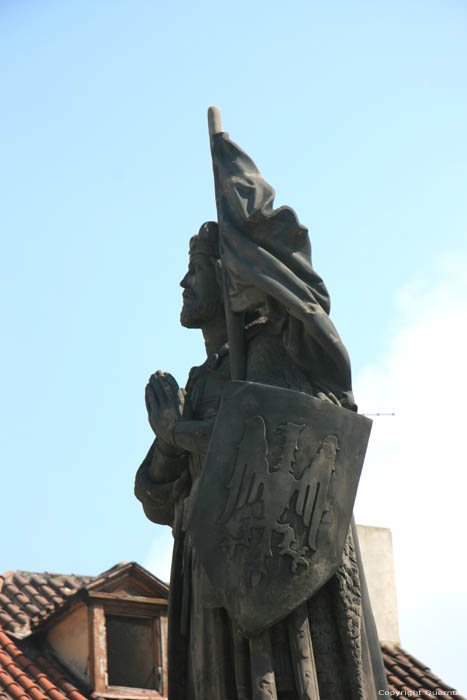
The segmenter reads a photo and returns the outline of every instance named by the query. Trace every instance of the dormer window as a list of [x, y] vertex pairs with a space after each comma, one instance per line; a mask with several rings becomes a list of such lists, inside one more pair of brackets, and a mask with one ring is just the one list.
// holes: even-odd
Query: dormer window
[[163, 688], [163, 668], [160, 645], [160, 619], [114, 615], [105, 615], [107, 655], [107, 682], [110, 687], [121, 686], [127, 688], [138, 688], [148, 690], [155, 690], [162, 694]]
[[102, 578], [98, 577], [71, 596], [67, 605], [50, 618], [44, 631], [46, 644], [55, 656], [74, 673], [75, 677], [88, 687], [94, 697], [117, 698], [127, 700], [154, 700], [167, 697], [167, 607], [168, 587], [136, 564], [124, 564], [117, 567]]
[[118, 594], [105, 594], [89, 591], [90, 667], [91, 684], [95, 695], [111, 698], [158, 698], [167, 696], [167, 660], [166, 649], [167, 627], [167, 599], [130, 596], [122, 597]]

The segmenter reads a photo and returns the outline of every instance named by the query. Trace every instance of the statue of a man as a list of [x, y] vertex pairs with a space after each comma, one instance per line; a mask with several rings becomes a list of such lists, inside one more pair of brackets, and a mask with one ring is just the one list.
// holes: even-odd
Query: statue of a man
[[[202, 330], [206, 347], [207, 361], [191, 370], [184, 390], [169, 373], [157, 372], [151, 376], [146, 388], [146, 403], [150, 425], [157, 436], [137, 473], [135, 491], [149, 520], [173, 527], [174, 543], [169, 605], [169, 700], [318, 700], [366, 700], [377, 697], [377, 690], [386, 688], [377, 642], [370, 634], [368, 603], [362, 596], [362, 577], [354, 534], [349, 529], [339, 569], [301, 608], [300, 628], [295, 639], [290, 615], [265, 631], [267, 642], [259, 652], [228, 614], [208, 577], [193, 544], [189, 523], [223, 389], [230, 378], [230, 356], [225, 315], [225, 287], [222, 282], [224, 259], [220, 260], [218, 224], [206, 221], [191, 240], [188, 272], [180, 283], [183, 289], [182, 326]], [[284, 233], [282, 242], [271, 251], [281, 258], [274, 272], [270, 262], [252, 264], [253, 252], [244, 267], [235, 261], [245, 248], [234, 245], [230, 261], [237, 280], [248, 277], [246, 288], [236, 287], [236, 299], [247, 299], [244, 327], [246, 380], [298, 391], [355, 411], [350, 382], [350, 369], [346, 352], [328, 315], [330, 301], [322, 279], [312, 270], [307, 231], [294, 225], [293, 232]], [[256, 196], [252, 218], [255, 231], [260, 231], [260, 254], [266, 244], [257, 207], [265, 209]], [[304, 665], [299, 643], [307, 636], [313, 649], [311, 665]], [[290, 216], [276, 209], [280, 215], [272, 231], [280, 231], [290, 225]], [[239, 192], [243, 185], [236, 172], [234, 182]], [[265, 212], [268, 227], [274, 217]]]

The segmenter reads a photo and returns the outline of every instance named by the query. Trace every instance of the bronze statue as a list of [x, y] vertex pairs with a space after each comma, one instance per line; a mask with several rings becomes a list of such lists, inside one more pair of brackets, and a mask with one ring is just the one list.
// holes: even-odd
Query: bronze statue
[[202, 329], [208, 358], [201, 366], [192, 368], [184, 391], [170, 374], [158, 371], [150, 377], [146, 390], [148, 417], [156, 438], [137, 474], [135, 491], [149, 520], [173, 526], [174, 546], [169, 605], [169, 700], [367, 700], [386, 688], [385, 675], [367, 593], [351, 514], [371, 422], [357, 413], [352, 394], [349, 357], [329, 316], [329, 296], [324, 283], [311, 266], [311, 251], [307, 230], [289, 207], [272, 208], [274, 193], [249, 157], [222, 132], [218, 110], [209, 109], [218, 222], [205, 222], [190, 242], [189, 269], [183, 280], [182, 326]]

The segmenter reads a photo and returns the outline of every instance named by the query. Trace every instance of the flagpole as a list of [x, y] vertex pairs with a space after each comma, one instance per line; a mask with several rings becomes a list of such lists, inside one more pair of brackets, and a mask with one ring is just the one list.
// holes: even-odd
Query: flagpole
[[[244, 313], [234, 312], [231, 307], [227, 276], [227, 272], [224, 267], [222, 273], [225, 313], [228, 339], [230, 350], [230, 362], [231, 380], [244, 380], [246, 376], [246, 353], [244, 327]], [[223, 249], [224, 219], [222, 209], [222, 192], [215, 161], [213, 156], [213, 169], [217, 212], [219, 235], [219, 249], [221, 261], [223, 260]], [[212, 157], [214, 149], [214, 136], [223, 132], [220, 108], [211, 105], [208, 109], [208, 124]]]

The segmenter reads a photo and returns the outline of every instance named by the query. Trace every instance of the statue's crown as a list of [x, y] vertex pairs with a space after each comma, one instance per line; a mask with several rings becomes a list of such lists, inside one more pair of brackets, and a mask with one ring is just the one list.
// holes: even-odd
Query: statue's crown
[[204, 254], [217, 259], [219, 255], [218, 226], [216, 222], [209, 221], [202, 224], [197, 235], [193, 236], [190, 240], [190, 255], [197, 254]]

